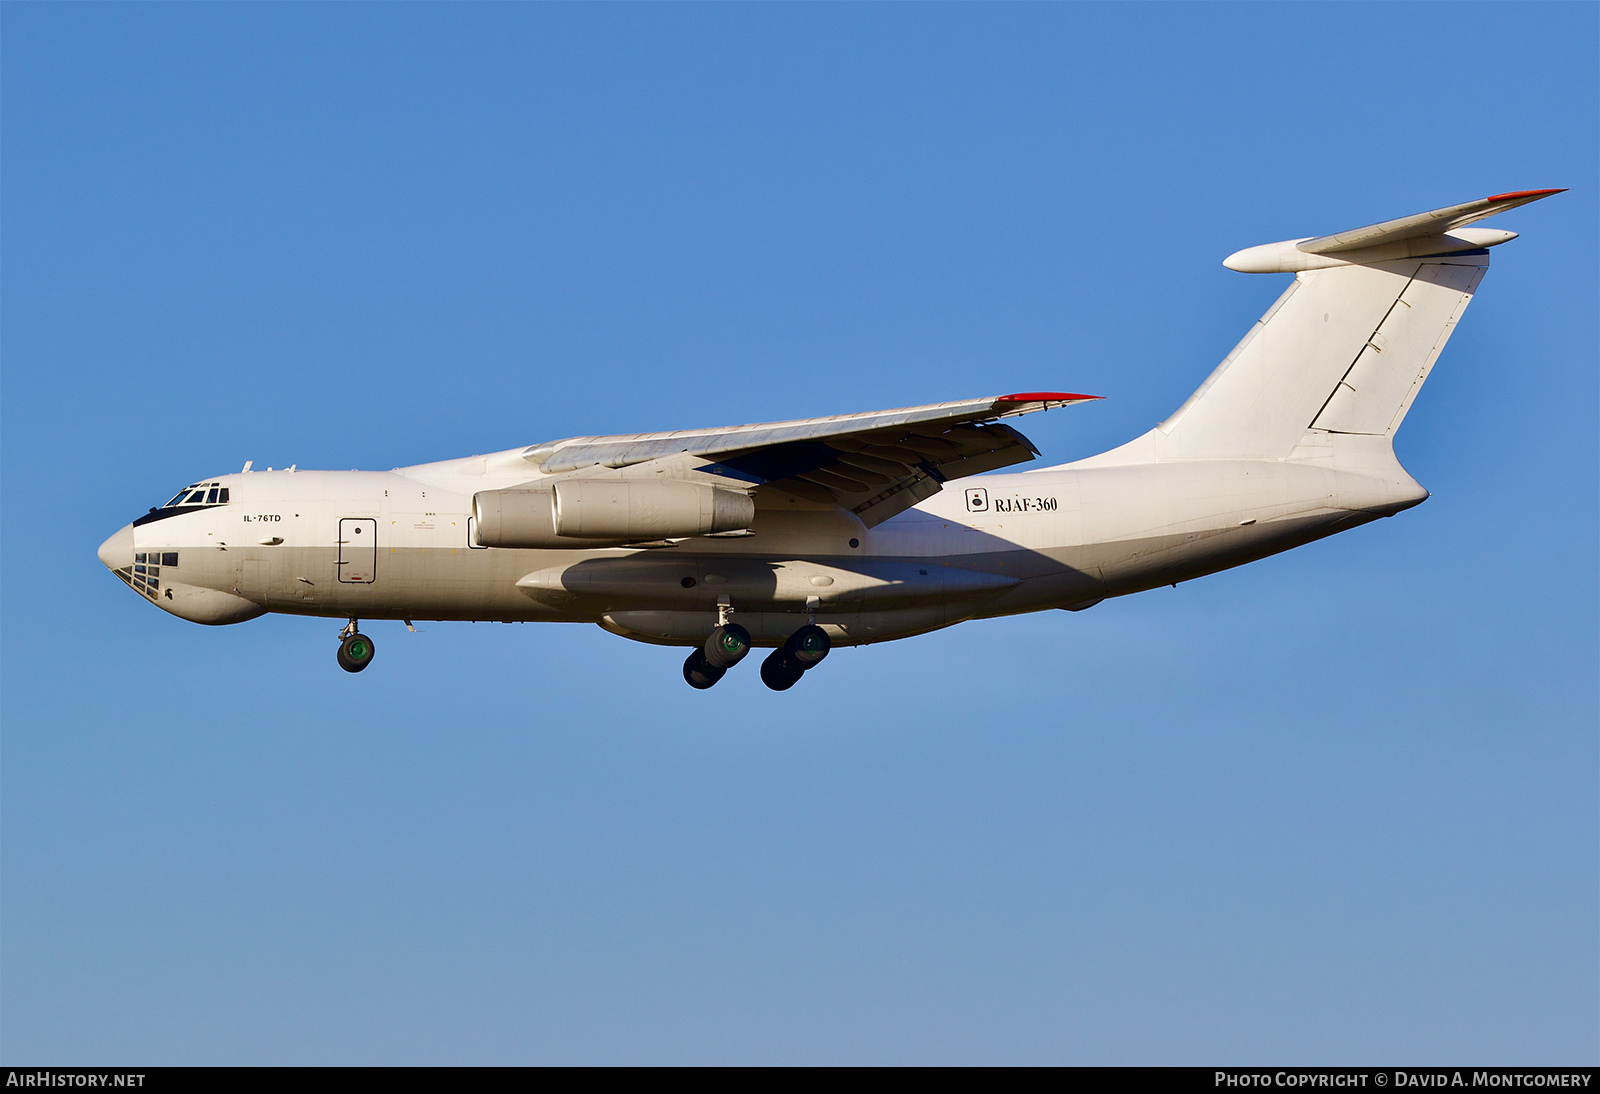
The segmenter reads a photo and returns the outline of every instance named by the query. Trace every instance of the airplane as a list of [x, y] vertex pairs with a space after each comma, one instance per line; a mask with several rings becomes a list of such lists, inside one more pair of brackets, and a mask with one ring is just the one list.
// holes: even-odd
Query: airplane
[[568, 438], [506, 451], [379, 472], [252, 469], [198, 480], [112, 535], [98, 550], [101, 562], [148, 601], [179, 618], [206, 625], [236, 624], [270, 612], [344, 619], [336, 662], [353, 674], [371, 665], [376, 645], [358, 627], [363, 619], [587, 622], [634, 641], [688, 649], [682, 676], [695, 689], [711, 688], [755, 648], [768, 649], [759, 676], [771, 690], [788, 690], [837, 648], [903, 639], [970, 620], [1046, 610], [1084, 611], [1107, 599], [1195, 579], [1400, 513], [1430, 496], [1399, 464], [1391, 442], [1488, 267], [1488, 251], [1517, 233], [1469, 225], [1562, 190], [1515, 191], [1347, 231], [1250, 247], [1224, 260], [1236, 272], [1295, 274], [1289, 286], [1194, 393], [1156, 428], [1110, 451], [1059, 466], [997, 474], [1040, 454], [1009, 419], [1096, 399], [1072, 392], [1025, 392], [883, 411], [703, 430]]

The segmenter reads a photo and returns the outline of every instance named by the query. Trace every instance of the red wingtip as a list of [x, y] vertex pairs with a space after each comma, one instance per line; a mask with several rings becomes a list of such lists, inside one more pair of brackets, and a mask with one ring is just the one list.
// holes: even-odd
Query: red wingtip
[[1563, 192], [1569, 188], [1557, 188], [1555, 189], [1531, 190], [1504, 193], [1490, 196], [1487, 200], [1495, 202], [1521, 198], [1529, 198], [1540, 197]]
[[1010, 403], [1099, 400], [1104, 397], [1083, 394], [1055, 392], [1032, 392], [1003, 395], [996, 398], [995, 403]]

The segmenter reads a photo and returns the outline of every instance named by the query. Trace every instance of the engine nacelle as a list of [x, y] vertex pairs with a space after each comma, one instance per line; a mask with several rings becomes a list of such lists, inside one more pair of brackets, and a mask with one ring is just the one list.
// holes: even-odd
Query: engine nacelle
[[626, 480], [580, 479], [533, 487], [478, 492], [474, 497], [475, 539], [479, 546], [511, 548], [576, 548], [689, 537], [747, 529], [754, 520], [754, 500], [742, 491], [677, 480]]

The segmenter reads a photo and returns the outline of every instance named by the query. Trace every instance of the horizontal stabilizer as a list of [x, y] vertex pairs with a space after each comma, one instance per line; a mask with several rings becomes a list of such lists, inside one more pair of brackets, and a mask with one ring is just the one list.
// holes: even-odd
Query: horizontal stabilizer
[[1480, 220], [1563, 191], [1563, 189], [1543, 189], [1507, 193], [1300, 242], [1297, 248], [1310, 254], [1330, 254], [1405, 240], [1445, 234]]
[[1515, 238], [1517, 233], [1503, 230], [1470, 228], [1471, 223], [1563, 191], [1559, 188], [1511, 192], [1319, 237], [1285, 241], [1247, 248], [1227, 257], [1223, 264], [1233, 270], [1252, 273], [1297, 272], [1356, 263], [1365, 264], [1407, 258], [1452, 254], [1495, 246]]

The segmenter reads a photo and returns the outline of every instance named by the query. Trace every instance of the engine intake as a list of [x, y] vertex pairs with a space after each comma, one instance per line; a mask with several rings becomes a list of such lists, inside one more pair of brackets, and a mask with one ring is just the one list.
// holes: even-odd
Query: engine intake
[[754, 501], [745, 492], [678, 480], [587, 480], [561, 481], [548, 486], [486, 491], [474, 495], [475, 540], [479, 546], [511, 548], [566, 548], [613, 545], [657, 539], [682, 538], [747, 529], [754, 520]]

